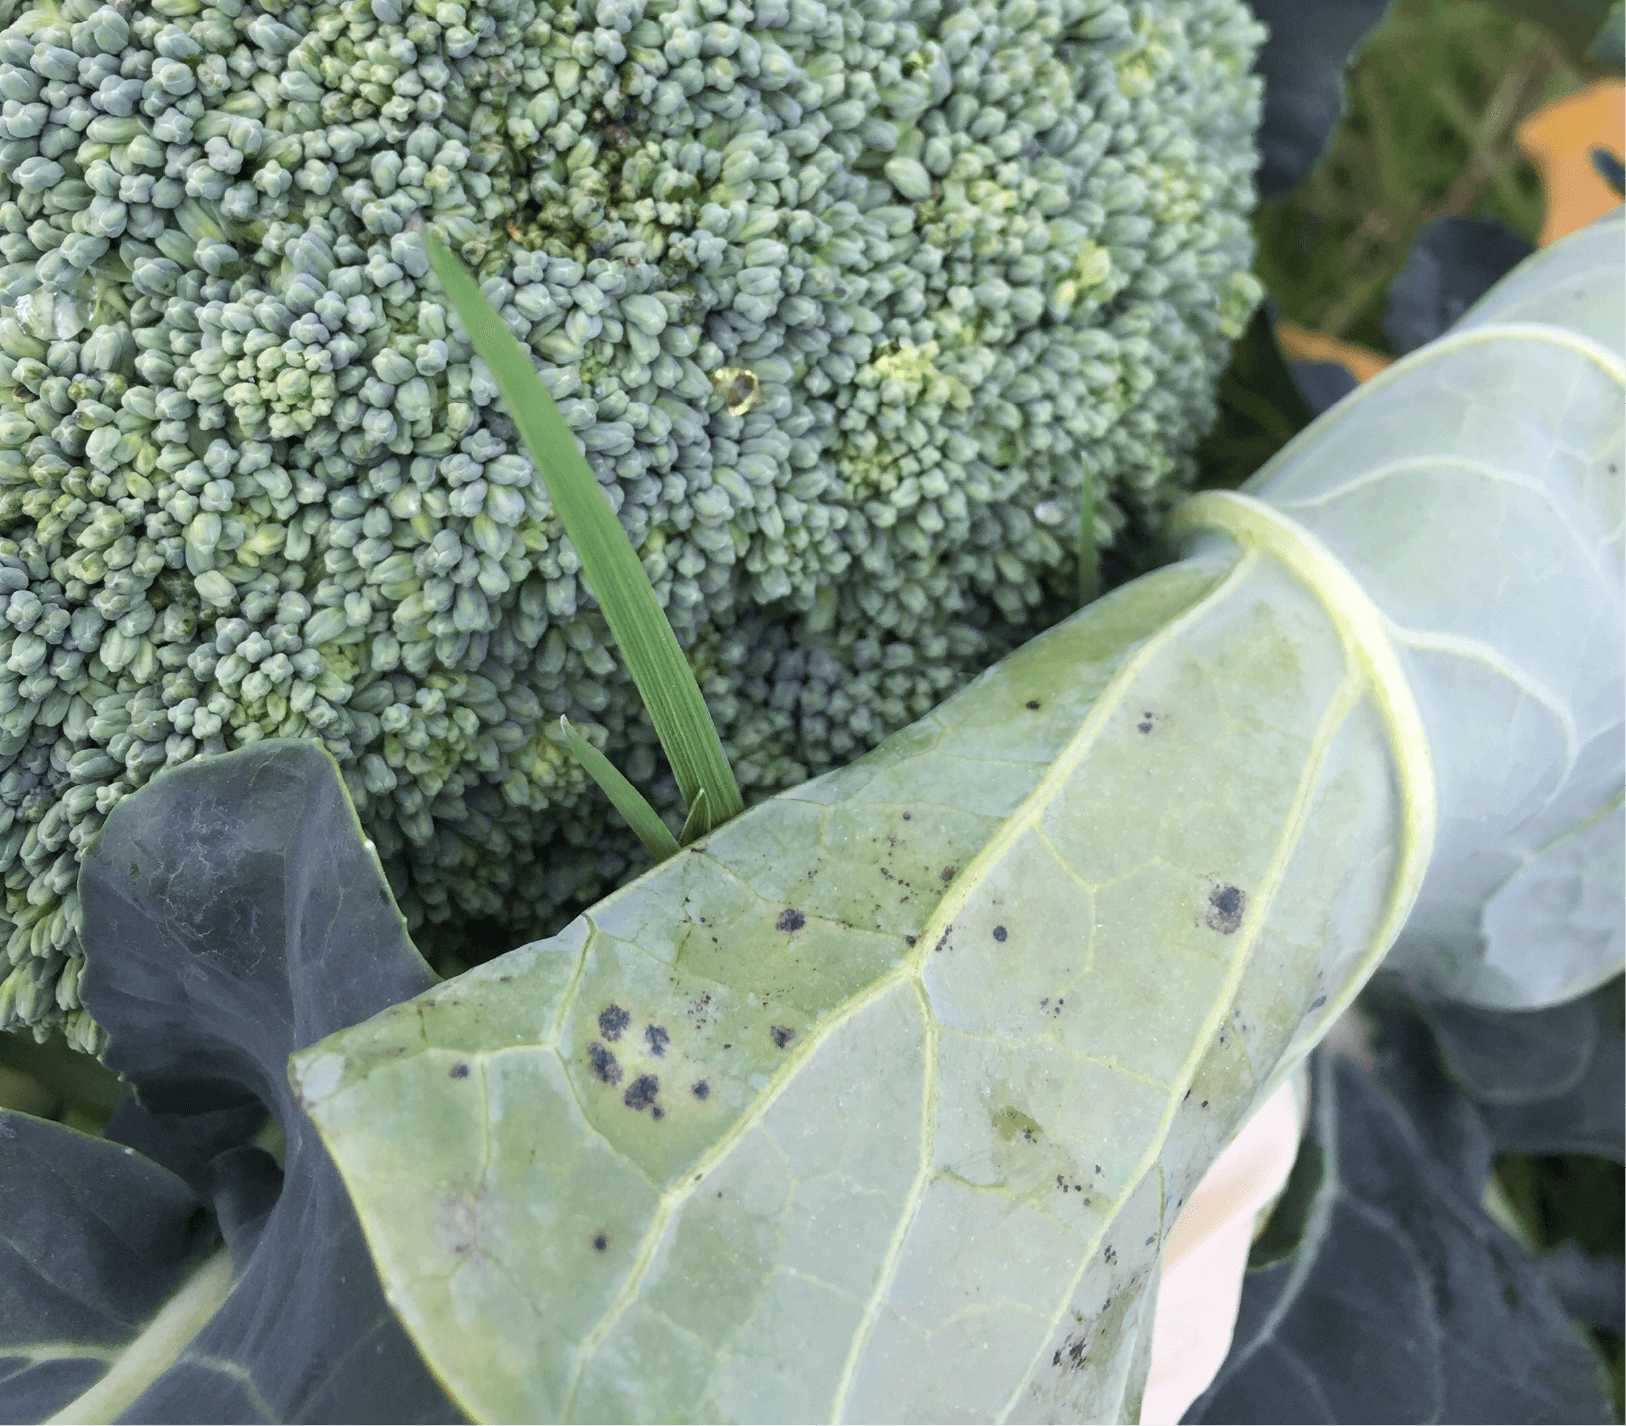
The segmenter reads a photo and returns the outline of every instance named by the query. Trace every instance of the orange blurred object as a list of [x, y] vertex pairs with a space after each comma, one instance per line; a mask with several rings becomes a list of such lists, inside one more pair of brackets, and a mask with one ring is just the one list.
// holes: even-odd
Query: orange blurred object
[[1619, 204], [1622, 200], [1591, 163], [1591, 148], [1600, 145], [1619, 159], [1626, 151], [1626, 86], [1618, 77], [1597, 80], [1585, 89], [1547, 105], [1528, 116], [1515, 131], [1516, 140], [1541, 177], [1546, 210], [1538, 241], [1543, 247], [1584, 226]]
[[1391, 363], [1393, 359], [1363, 346], [1345, 342], [1329, 335], [1288, 322], [1280, 322], [1276, 329], [1277, 341], [1285, 356], [1292, 360], [1338, 362], [1344, 365], [1358, 381], [1365, 381]]

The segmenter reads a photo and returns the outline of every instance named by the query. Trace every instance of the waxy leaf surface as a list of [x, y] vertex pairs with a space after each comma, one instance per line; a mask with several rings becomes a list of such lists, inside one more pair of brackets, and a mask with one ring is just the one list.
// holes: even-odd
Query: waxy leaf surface
[[1492, 1008], [1531, 1009], [1573, 999], [1619, 973], [1626, 956], [1626, 814], [1621, 810], [1626, 723], [1626, 582], [1623, 578], [1623, 403], [1626, 294], [1622, 263], [1623, 222], [1618, 210], [1521, 264], [1474, 306], [1450, 334], [1388, 368], [1291, 443], [1245, 487], [1319, 540], [1355, 576], [1376, 607], [1419, 704], [1438, 778], [1440, 833], [1425, 885], [1390, 962], [1441, 995]]
[[[0, 1263], [0, 1413], [8, 1420], [212, 1421], [454, 1421], [459, 1419], [387, 1306], [348, 1196], [315, 1132], [294, 1103], [284, 1070], [292, 1050], [432, 985], [435, 978], [414, 950], [331, 757], [313, 743], [269, 741], [216, 758], [199, 758], [159, 777], [115, 808], [81, 869], [87, 1004], [108, 1033], [106, 1064], [126, 1074], [140, 1096], [117, 1109], [104, 1140], [19, 1114], [0, 1114], [0, 1197], [9, 1263]], [[285, 1163], [250, 1141], [270, 1111], [284, 1130]], [[218, 1229], [226, 1247], [198, 1266]]]
[[1197, 1423], [1433, 1421], [1516, 1422], [1605, 1422], [1611, 1418], [1600, 1361], [1572, 1323], [1543, 1266], [1490, 1220], [1391, 1092], [1351, 1063], [1318, 1055], [1313, 1062], [1313, 1110], [1306, 1144], [1321, 1172], [1305, 1197], [1303, 1237], [1294, 1254], [1246, 1278], [1232, 1351], [1214, 1382], [1184, 1420]]

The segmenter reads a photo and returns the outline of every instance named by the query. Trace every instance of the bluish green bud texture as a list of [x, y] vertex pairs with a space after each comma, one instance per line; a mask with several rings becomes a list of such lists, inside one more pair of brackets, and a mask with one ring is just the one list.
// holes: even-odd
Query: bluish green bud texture
[[1077, 523], [1088, 480], [1097, 544], [1132, 546], [1182, 492], [1224, 357], [1260, 295], [1248, 271], [1259, 31], [1241, 0], [734, 0], [343, 0], [338, 5], [221, 0], [68, 1], [0, 11], [0, 725], [1, 1026], [63, 1027], [85, 1049], [99, 1034], [78, 1003], [77, 860], [112, 806], [167, 765], [274, 736], [318, 738], [337, 758], [415, 934], [487, 916], [529, 939], [614, 882], [638, 855], [551, 732], [560, 716], [603, 729], [605, 750], [678, 826], [678, 797], [609, 634], [496, 391], [429, 272], [419, 229], [431, 224], [462, 257], [539, 367], [639, 553], [699, 677], [746, 795], [757, 800], [862, 754], [1048, 622], [1077, 577]]

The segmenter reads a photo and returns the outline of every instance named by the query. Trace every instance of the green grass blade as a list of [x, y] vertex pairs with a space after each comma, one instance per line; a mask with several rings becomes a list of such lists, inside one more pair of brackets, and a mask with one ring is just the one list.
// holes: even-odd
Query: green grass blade
[[1082, 482], [1079, 539], [1079, 606], [1083, 607], [1094, 601], [1100, 592], [1099, 558], [1094, 531], [1093, 480], [1089, 472], [1085, 471]]
[[566, 718], [561, 717], [560, 724], [570, 750], [586, 771], [605, 793], [657, 862], [677, 853], [679, 844], [648, 802], [608, 758], [571, 726]]
[[742, 812], [744, 804], [697, 683], [633, 547], [526, 352], [498, 316], [459, 261], [429, 229], [423, 233], [427, 254], [466, 328], [475, 349], [492, 370], [502, 396], [536, 464], [648, 712], [686, 802], [692, 807], [703, 789], [711, 828]]
[[679, 846], [687, 846], [705, 834], [709, 827], [705, 812], [706, 794], [703, 788], [697, 795], [693, 804], [689, 807], [687, 816], [679, 838]]

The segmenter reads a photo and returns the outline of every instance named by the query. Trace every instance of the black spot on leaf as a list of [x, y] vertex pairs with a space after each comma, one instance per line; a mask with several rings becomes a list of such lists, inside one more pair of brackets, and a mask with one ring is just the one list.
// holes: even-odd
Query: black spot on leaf
[[1317, 1009], [1326, 1003], [1327, 999], [1326, 995], [1322, 995], [1313, 1000], [1309, 1008], [1312, 1010]]
[[804, 915], [799, 911], [793, 908], [787, 908], [779, 914], [776, 924], [776, 929], [786, 932], [794, 932], [803, 928], [806, 924]]
[[1030, 710], [1036, 710], [1040, 709], [1041, 705], [1040, 701], [1036, 699], [1031, 699], [1026, 702], [1026, 708]]
[[612, 1003], [604, 1008], [598, 1016], [598, 1025], [602, 1036], [609, 1041], [617, 1041], [632, 1019], [630, 1014], [619, 1006]]
[[617, 1084], [623, 1075], [616, 1057], [601, 1044], [595, 1042], [589, 1049], [589, 1061], [593, 1074], [605, 1084]]
[[458, 1079], [467, 1078], [470, 1072], [468, 1064], [459, 1062], [452, 1066], [450, 1072], [450, 1077]]
[[945, 884], [951, 882], [957, 874], [957, 868], [949, 866], [943, 868], [940, 874], [940, 880]]
[[664, 1028], [654, 1024], [646, 1025], [645, 1037], [652, 1055], [656, 1057], [664, 1057], [670, 1037], [668, 1033]]
[[[654, 1075], [639, 1075], [630, 1085], [623, 1098], [623, 1104], [635, 1110], [641, 1110], [645, 1108], [658, 1109], [656, 1102], [659, 1090], [659, 1079]], [[653, 1117], [661, 1117], [658, 1111]]]
[[597, 1251], [602, 1252], [606, 1251], [608, 1246], [608, 1241], [607, 1236], [601, 1233], [595, 1236], [592, 1242], [593, 1246]]
[[770, 1036], [776, 1048], [784, 1049], [794, 1037], [795, 1031], [789, 1027], [776, 1025], [770, 1028]]
[[1246, 895], [1234, 885], [1214, 888], [1209, 899], [1209, 908], [1205, 918], [1208, 927], [1225, 935], [1233, 934], [1240, 926], [1246, 907]]
[[998, 942], [1004, 943], [1007, 938], [1007, 933], [1006, 928], [1002, 925], [996, 925], [993, 929], [993, 938]]
[[710, 1093], [710, 1087], [708, 1082], [703, 1079], [694, 1083], [691, 1087], [694, 1097], [700, 1100], [704, 1100], [708, 1098]]

